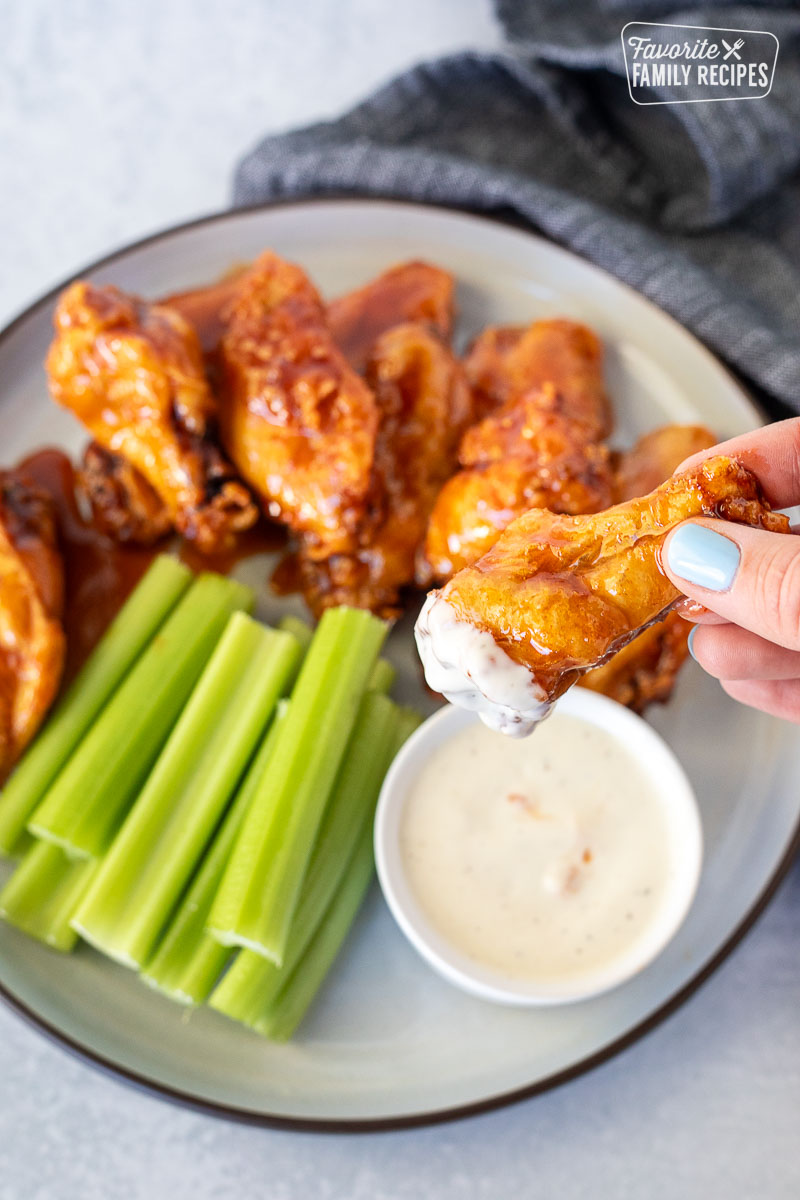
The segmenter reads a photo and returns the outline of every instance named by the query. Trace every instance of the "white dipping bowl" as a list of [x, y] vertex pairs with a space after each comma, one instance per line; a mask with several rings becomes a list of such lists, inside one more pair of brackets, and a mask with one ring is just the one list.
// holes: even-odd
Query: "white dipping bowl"
[[685, 919], [697, 890], [702, 862], [702, 831], [694, 792], [678, 760], [662, 738], [644, 720], [620, 704], [590, 690], [575, 687], [557, 702], [557, 710], [591, 723], [617, 738], [646, 772], [666, 819], [674, 859], [670, 880], [651, 921], [637, 937], [635, 944], [608, 963], [569, 980], [540, 983], [506, 976], [493, 967], [479, 964], [450, 942], [431, 924], [408, 883], [400, 848], [400, 832], [405, 803], [416, 778], [431, 753], [457, 733], [480, 720], [475, 713], [448, 705], [424, 722], [401, 749], [385, 780], [378, 803], [375, 826], [375, 854], [378, 875], [383, 894], [397, 924], [420, 955], [444, 978], [467, 992], [497, 1003], [521, 1006], [548, 1006], [587, 999], [618, 986], [648, 966], [665, 947]]

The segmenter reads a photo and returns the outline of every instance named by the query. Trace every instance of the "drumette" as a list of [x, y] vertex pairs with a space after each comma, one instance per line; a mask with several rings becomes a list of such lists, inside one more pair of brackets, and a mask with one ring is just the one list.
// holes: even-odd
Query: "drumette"
[[753, 474], [733, 459], [715, 455], [688, 472], [674, 476], [650, 494], [591, 516], [572, 517], [534, 509], [514, 521], [487, 554], [429, 595], [416, 626], [417, 641], [429, 685], [457, 704], [476, 710], [487, 725], [518, 737], [530, 732], [547, 714], [554, 701], [589, 670], [603, 663], [670, 611], [681, 595], [661, 568], [660, 553], [668, 531], [692, 517], [714, 517], [783, 532], [788, 531], [788, 519], [771, 511]]

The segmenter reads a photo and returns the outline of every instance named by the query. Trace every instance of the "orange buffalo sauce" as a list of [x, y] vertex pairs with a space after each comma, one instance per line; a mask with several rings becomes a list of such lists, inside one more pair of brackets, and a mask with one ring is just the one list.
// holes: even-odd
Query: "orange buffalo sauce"
[[237, 534], [230, 547], [205, 556], [191, 542], [182, 542], [179, 558], [195, 572], [210, 571], [225, 575], [230, 574], [239, 562], [258, 555], [272, 553], [284, 548], [287, 538], [285, 529], [262, 518], [252, 528]]

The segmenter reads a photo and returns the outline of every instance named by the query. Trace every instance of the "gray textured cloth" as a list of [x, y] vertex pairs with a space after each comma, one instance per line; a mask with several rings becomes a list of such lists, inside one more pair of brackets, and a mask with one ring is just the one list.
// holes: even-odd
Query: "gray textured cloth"
[[[290, 197], [358, 194], [412, 199], [514, 217], [615, 274], [671, 313], [737, 370], [775, 416], [800, 407], [800, 15], [799, 7], [766, 3], [739, 6], [721, 1], [690, 9], [662, 0], [496, 0], [508, 47], [500, 54], [463, 53], [411, 69], [340, 119], [262, 141], [237, 167], [234, 202], [241, 206]], [[781, 40], [772, 94], [757, 101], [638, 107], [629, 98], [620, 35], [623, 25], [631, 19], [771, 31]]]

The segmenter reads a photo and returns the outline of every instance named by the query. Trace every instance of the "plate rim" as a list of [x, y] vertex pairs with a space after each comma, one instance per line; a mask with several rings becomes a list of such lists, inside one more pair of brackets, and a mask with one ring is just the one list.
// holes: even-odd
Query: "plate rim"
[[[316, 1118], [285, 1116], [213, 1100], [161, 1082], [116, 1062], [66, 1033], [33, 1010], [0, 980], [0, 999], [30, 1027], [86, 1065], [141, 1092], [195, 1112], [247, 1125], [288, 1131], [341, 1134], [401, 1131], [474, 1117], [515, 1104], [551, 1090], [581, 1076], [607, 1062], [643, 1038], [674, 1013], [717, 971], [762, 915], [785, 878], [800, 847], [800, 816], [777, 866], [749, 910], [716, 951], [687, 982], [644, 1019], [590, 1055], [535, 1082], [470, 1103], [397, 1116], [369, 1118]], [[530, 228], [520, 220], [479, 209], [338, 191], [336, 196], [283, 197], [267, 202], [227, 209], [220, 209], [159, 229], [127, 243], [91, 261], [31, 301], [0, 329], [0, 350], [22, 324], [52, 302], [64, 288], [86, 274], [110, 265], [129, 254], [189, 230], [240, 216], [282, 208], [353, 204], [375, 207], [420, 209], [463, 216], [512, 229], [586, 264], [615, 282], [692, 338], [696, 347], [734, 382], [762, 421], [764, 413], [735, 373], [678, 320], [641, 293], [600, 266]]]

